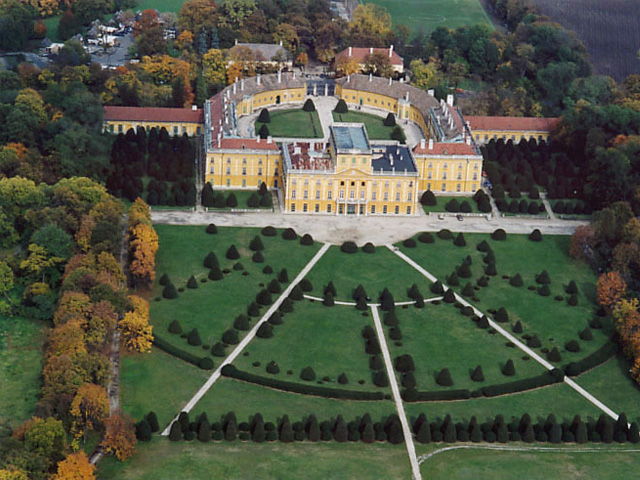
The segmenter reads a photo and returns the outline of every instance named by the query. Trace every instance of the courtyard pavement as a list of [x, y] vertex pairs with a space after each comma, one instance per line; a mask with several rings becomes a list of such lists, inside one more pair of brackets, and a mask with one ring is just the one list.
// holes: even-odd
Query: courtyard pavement
[[219, 226], [246, 227], [258, 227], [273, 226], [277, 228], [293, 227], [300, 236], [308, 232], [317, 241], [339, 245], [348, 240], [353, 241], [360, 245], [369, 242], [379, 245], [401, 241], [422, 231], [438, 231], [445, 228], [455, 232], [490, 233], [499, 228], [503, 228], [507, 233], [526, 234], [537, 228], [545, 235], [571, 235], [579, 225], [588, 225], [588, 221], [576, 221], [528, 218], [500, 217], [464, 217], [463, 221], [457, 220], [455, 216], [439, 219], [437, 215], [401, 216], [348, 216], [305, 214], [284, 214], [280, 212], [258, 213], [249, 212], [245, 213], [218, 212], [152, 211], [152, 222], [159, 224], [186, 225], [205, 225], [213, 223]]

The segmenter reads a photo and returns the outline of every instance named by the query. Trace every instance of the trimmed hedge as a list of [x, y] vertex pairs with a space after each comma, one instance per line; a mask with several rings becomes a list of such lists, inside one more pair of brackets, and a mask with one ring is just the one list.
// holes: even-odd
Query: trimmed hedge
[[507, 236], [505, 231], [502, 229], [497, 229], [491, 234], [491, 238], [494, 240], [498, 241], [502, 241], [506, 240]]
[[362, 251], [366, 253], [371, 253], [369, 254], [375, 253], [375, 247], [371, 242], [367, 242], [362, 248]]
[[405, 389], [402, 395], [403, 400], [410, 402], [430, 402], [441, 401], [464, 400], [472, 397], [471, 391], [467, 389], [459, 389], [443, 391], [418, 391], [414, 389]]
[[354, 241], [346, 241], [341, 245], [340, 250], [344, 253], [350, 253], [348, 254], [356, 253], [358, 248]]
[[285, 240], [295, 240], [297, 239], [297, 235], [294, 229], [290, 228], [288, 228], [282, 232], [282, 238]]
[[618, 349], [618, 346], [615, 341], [609, 341], [600, 348], [591, 354], [576, 362], [572, 362], [564, 366], [563, 368], [567, 376], [577, 376], [603, 363], [616, 354]]
[[370, 401], [383, 400], [385, 395], [381, 392], [371, 392], [365, 391], [347, 390], [323, 387], [310, 384], [301, 384], [265, 377], [238, 370], [234, 365], [225, 365], [220, 373], [224, 376], [288, 392], [319, 396], [327, 398]]
[[525, 391], [562, 382], [563, 380], [563, 376], [562, 371], [558, 369], [554, 369], [553, 371], [549, 371], [537, 376], [497, 385], [486, 386], [481, 389], [483, 395], [487, 397], [492, 397]]
[[268, 227], [264, 227], [261, 231], [262, 236], [273, 237], [277, 235], [277, 232], [275, 228], [271, 226], [266, 226]]
[[441, 239], [444, 240], [449, 240], [453, 239], [453, 235], [451, 231], [447, 229], [443, 229], [439, 231], [438, 231], [436, 235]]
[[435, 242], [435, 239], [432, 233], [428, 232], [422, 232], [418, 237], [418, 241], [422, 242], [420, 243], [430, 244]]
[[208, 369], [213, 368], [213, 366], [206, 368], [208, 365], [201, 366], [201, 361], [206, 358], [212, 360], [208, 357], [199, 357], [174, 346], [162, 338], [157, 335], [155, 332], [152, 344], [169, 354], [181, 359], [198, 367], [204, 369]]

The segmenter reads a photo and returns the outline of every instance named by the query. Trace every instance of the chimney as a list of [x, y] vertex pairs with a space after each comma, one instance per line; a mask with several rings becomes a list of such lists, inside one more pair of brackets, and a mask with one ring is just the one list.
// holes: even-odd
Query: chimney
[[277, 74], [278, 83], [281, 83], [282, 75], [282, 71], [280, 70], [278, 70], [278, 76]]
[[295, 81], [296, 78], [296, 74], [294, 70], [292, 73], [292, 77]]
[[405, 99], [408, 103], [409, 101], [409, 92], [407, 91], [405, 95]]
[[261, 139], [259, 135], [258, 135], [256, 139], [256, 143], [259, 144]]
[[434, 93], [434, 89], [430, 89], [427, 91], [428, 95], [429, 95], [433, 97], [435, 92]]
[[389, 86], [393, 85], [392, 84], [392, 80], [393, 82], [392, 78], [389, 78]]
[[420, 147], [421, 149], [425, 149], [426, 141], [423, 137], [420, 141]]
[[448, 94], [447, 97], [446, 103], [450, 106], [453, 107], [454, 103], [454, 96], [452, 94]]
[[241, 82], [241, 86], [240, 88], [242, 92], [244, 89], [244, 78], [242, 78], [240, 84]]
[[237, 76], [236, 78], [236, 82], [234, 82], [233, 87], [233, 93], [236, 94], [237, 88]]
[[280, 40], [279, 45], [281, 48], [283, 46], [283, 42], [284, 41]]
[[257, 85], [259, 86], [261, 83], [261, 76], [258, 72], [256, 79], [257, 77]]
[[369, 82], [372, 82], [372, 76], [373, 76], [371, 72], [369, 75]]
[[193, 111], [197, 111], [198, 109], [197, 105], [192, 105], [192, 109]]
[[433, 150], [434, 144], [433, 140], [431, 137], [429, 140], [428, 148], [429, 150]]
[[347, 78], [347, 82], [350, 82], [350, 75], [348, 75]]
[[392, 44], [389, 49], [389, 58], [391, 58], [393, 53], [393, 48], [394, 48]]
[[351, 45], [348, 49], [348, 56], [351, 57], [352, 55], [352, 49]]
[[471, 145], [471, 141], [472, 141], [471, 135], [469, 135], [466, 137], [466, 141], [467, 145]]
[[235, 45], [238, 45], [238, 41], [236, 37], [235, 41]]
[[273, 143], [273, 141], [271, 136], [268, 136], [267, 139], [267, 144], [269, 144]]

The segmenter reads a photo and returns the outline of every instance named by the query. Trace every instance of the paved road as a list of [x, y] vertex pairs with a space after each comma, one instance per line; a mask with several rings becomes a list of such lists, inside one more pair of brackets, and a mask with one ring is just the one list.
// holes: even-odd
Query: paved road
[[248, 227], [256, 227], [261, 228], [270, 225], [279, 228], [293, 227], [299, 235], [310, 233], [316, 241], [334, 244], [340, 244], [348, 240], [354, 241], [360, 245], [369, 242], [379, 245], [401, 241], [417, 233], [424, 231], [438, 231], [444, 228], [457, 232], [491, 233], [498, 228], [502, 228], [508, 233], [528, 234], [536, 228], [546, 235], [571, 235], [577, 226], [587, 224], [587, 221], [577, 221], [506, 217], [502, 218], [495, 217], [488, 220], [484, 217], [465, 217], [463, 221], [459, 221], [454, 217], [446, 217], [440, 221], [436, 216], [421, 215], [404, 217], [388, 216], [348, 216], [270, 213], [191, 212], [179, 211], [152, 211], [152, 222], [159, 224], [186, 225], [206, 225], [212, 222], [219, 226]]

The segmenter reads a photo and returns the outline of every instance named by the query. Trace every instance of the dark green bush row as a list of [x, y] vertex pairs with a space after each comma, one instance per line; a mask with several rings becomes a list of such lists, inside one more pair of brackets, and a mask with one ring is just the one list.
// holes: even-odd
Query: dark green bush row
[[381, 400], [385, 397], [382, 392], [370, 392], [350, 390], [344, 390], [324, 387], [307, 384], [301, 384], [264, 377], [239, 370], [234, 365], [225, 365], [222, 369], [222, 375], [244, 381], [284, 391], [302, 394], [321, 396], [326, 398], [373, 401], [374, 400]]
[[483, 395], [487, 397], [492, 397], [525, 391], [561, 382], [563, 381], [563, 375], [562, 371], [558, 369], [555, 369], [549, 373], [549, 371], [537, 376], [502, 384], [483, 387], [481, 390]]
[[407, 389], [403, 391], [402, 396], [403, 400], [407, 402], [424, 402], [443, 401], [462, 400], [471, 398], [472, 394], [470, 390], [466, 389], [462, 389], [439, 391], [418, 391], [414, 389]]
[[169, 354], [174, 356], [205, 370], [212, 369], [214, 365], [210, 357], [199, 357], [174, 346], [156, 334], [154, 334], [153, 344], [157, 347]]
[[576, 362], [571, 362], [563, 367], [564, 371], [567, 376], [577, 376], [603, 363], [617, 353], [618, 347], [616, 341], [609, 341], [600, 348], [591, 354]]

